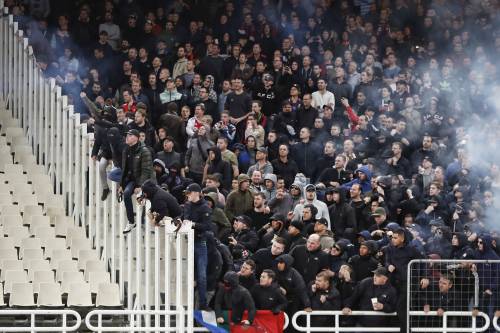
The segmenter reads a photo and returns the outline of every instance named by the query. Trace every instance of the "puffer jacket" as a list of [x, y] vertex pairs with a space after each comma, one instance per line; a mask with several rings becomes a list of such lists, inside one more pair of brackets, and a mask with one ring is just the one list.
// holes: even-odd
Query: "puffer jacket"
[[[151, 179], [154, 183], [156, 180], [156, 176], [153, 167], [151, 151], [141, 142], [139, 142], [133, 146], [126, 146], [122, 155], [122, 168], [123, 170], [120, 185], [124, 188], [130, 180], [134, 181], [139, 188], [146, 180]], [[132, 165], [128, 162], [128, 161], [132, 160]], [[129, 176], [129, 172], [132, 177], [131, 180]]]

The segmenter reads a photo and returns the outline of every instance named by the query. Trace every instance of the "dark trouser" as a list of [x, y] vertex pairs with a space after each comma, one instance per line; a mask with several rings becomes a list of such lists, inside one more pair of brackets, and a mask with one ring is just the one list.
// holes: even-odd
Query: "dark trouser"
[[123, 200], [125, 205], [126, 211], [127, 219], [130, 224], [133, 224], [135, 219], [133, 206], [132, 195], [134, 194], [134, 190], [136, 187], [136, 185], [134, 181], [130, 182], [128, 182], [123, 190]]
[[406, 333], [407, 331], [407, 281], [401, 281], [397, 285], [398, 296], [397, 305], [397, 314], [399, 322], [399, 325], [401, 329], [400, 332], [402, 333]]
[[205, 240], [200, 241], [196, 239], [194, 246], [195, 265], [196, 273], [196, 284], [198, 291], [198, 302], [200, 308], [206, 307], [207, 303], [206, 297], [207, 291], [207, 270], [208, 262], [207, 245]]

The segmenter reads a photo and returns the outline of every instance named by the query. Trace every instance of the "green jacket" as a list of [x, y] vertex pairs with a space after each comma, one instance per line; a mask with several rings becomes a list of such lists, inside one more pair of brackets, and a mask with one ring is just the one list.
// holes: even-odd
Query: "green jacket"
[[[123, 189], [129, 181], [128, 177], [129, 171], [132, 174], [137, 187], [140, 187], [146, 180], [150, 179], [156, 183], [156, 176], [153, 167], [151, 151], [140, 141], [138, 144], [132, 147], [128, 146], [124, 149], [122, 157], [122, 175], [120, 183]], [[129, 156], [133, 158], [132, 165], [129, 165]]]
[[245, 192], [238, 190], [233, 190], [228, 196], [226, 202], [225, 209], [225, 213], [230, 222], [236, 217], [243, 214], [249, 210], [253, 209], [253, 193], [249, 190]]

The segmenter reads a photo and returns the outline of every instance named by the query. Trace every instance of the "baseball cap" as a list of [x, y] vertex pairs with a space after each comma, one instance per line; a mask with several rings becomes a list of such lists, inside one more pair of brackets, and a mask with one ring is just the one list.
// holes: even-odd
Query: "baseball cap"
[[321, 224], [322, 224], [326, 226], [328, 226], [328, 223], [326, 219], [324, 218], [320, 218], [320, 219], [315, 222]]
[[130, 129], [127, 133], [127, 135], [133, 135], [137, 137], [140, 137], [140, 132], [138, 130], [134, 129]]
[[260, 147], [256, 150], [259, 152], [261, 152], [267, 154], [268, 152], [267, 148], [265, 147]]
[[249, 217], [245, 215], [240, 215], [236, 217], [235, 216], [235, 221], [236, 220], [243, 223], [249, 227], [253, 226], [252, 225], [252, 219]]
[[186, 192], [197, 192], [201, 193], [202, 191], [201, 186], [196, 183], [192, 183], [186, 187]]
[[370, 215], [375, 216], [386, 216], [386, 212], [384, 208], [383, 207], [379, 207], [377, 208], [376, 208], [374, 212]]
[[272, 220], [281, 221], [283, 222], [287, 220], [286, 219], [284, 215], [279, 213], [276, 213], [272, 215], [269, 220], [272, 221]]
[[306, 186], [305, 189], [306, 192], [312, 191], [316, 191], [316, 189], [315, 185], [311, 184], [310, 184]]
[[389, 275], [389, 274], [388, 270], [384, 267], [379, 267], [373, 271], [372, 272], [376, 275], [382, 275], [388, 277]]
[[292, 226], [296, 228], [301, 231], [303, 230], [304, 226], [304, 224], [302, 222], [298, 221], [292, 221], [290, 224], [290, 226]]

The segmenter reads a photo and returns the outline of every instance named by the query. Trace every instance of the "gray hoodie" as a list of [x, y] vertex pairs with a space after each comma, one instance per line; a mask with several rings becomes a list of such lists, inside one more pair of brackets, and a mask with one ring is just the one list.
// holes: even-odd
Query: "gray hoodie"
[[306, 199], [306, 195], [307, 189], [312, 187], [316, 192], [316, 188], [314, 184], [309, 184], [304, 187], [303, 193], [304, 203], [302, 204], [297, 204], [294, 209], [293, 214], [293, 221], [301, 221], [303, 209], [306, 204], [312, 204], [316, 207], [318, 211], [316, 217], [317, 220], [321, 218], [325, 218], [328, 222], [328, 229], [331, 230], [331, 226], [329, 213], [327, 205], [323, 202], [317, 199], [315, 193], [314, 199], [310, 201]]

